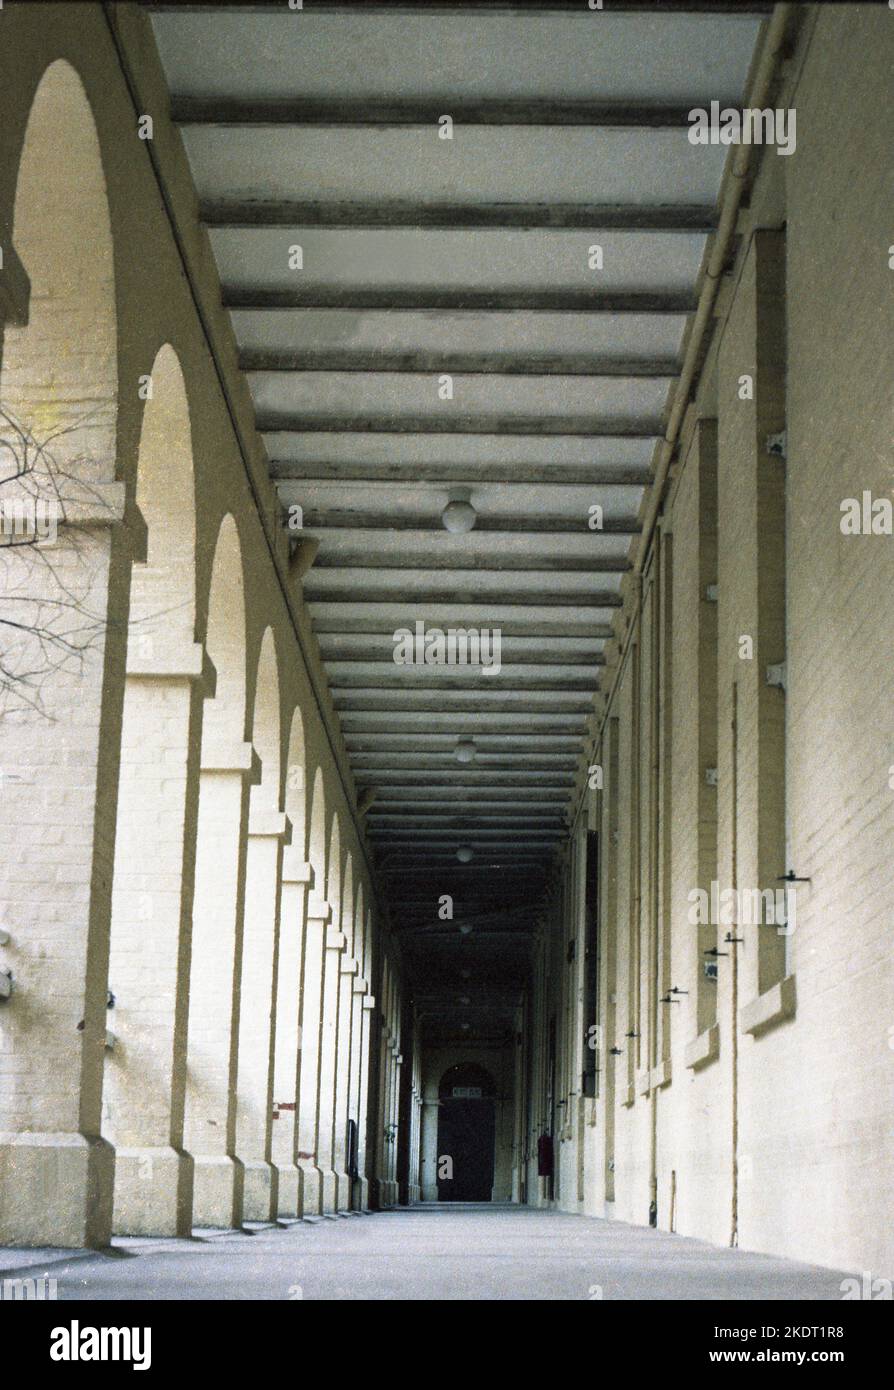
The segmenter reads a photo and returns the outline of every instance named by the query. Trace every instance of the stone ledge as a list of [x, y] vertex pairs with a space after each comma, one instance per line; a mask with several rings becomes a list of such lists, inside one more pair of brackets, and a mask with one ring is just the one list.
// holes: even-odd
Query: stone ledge
[[126, 675], [132, 679], [158, 679], [196, 681], [201, 683], [203, 697], [213, 698], [216, 687], [216, 670], [202, 644], [193, 642], [173, 643], [151, 637], [152, 655], [143, 655], [138, 651], [139, 639], [128, 644]]
[[672, 1080], [672, 1065], [670, 1059], [665, 1059], [653, 1068], [650, 1073], [650, 1084], [652, 1089], [660, 1089], [670, 1084]]
[[651, 1087], [651, 1071], [647, 1068], [639, 1070], [636, 1074], [635, 1087], [637, 1095], [647, 1095]]
[[257, 838], [282, 838], [285, 844], [290, 843], [292, 828], [291, 823], [285, 813], [261, 808], [250, 809], [248, 831], [249, 836]]
[[720, 1037], [719, 1026], [716, 1022], [686, 1045], [684, 1056], [686, 1068], [694, 1070], [706, 1066], [718, 1058], [720, 1049]]
[[203, 739], [201, 755], [201, 772], [230, 772], [247, 774], [250, 782], [259, 783], [261, 776], [261, 761], [252, 744], [248, 742], [215, 738]]
[[739, 1010], [739, 1024], [742, 1032], [754, 1035], [759, 1035], [781, 1022], [794, 1017], [796, 1009], [796, 998], [795, 975], [789, 975]]
[[313, 886], [314, 878], [314, 871], [311, 864], [302, 860], [297, 846], [291, 845], [284, 850], [282, 872], [282, 883], [305, 884], [310, 890]]

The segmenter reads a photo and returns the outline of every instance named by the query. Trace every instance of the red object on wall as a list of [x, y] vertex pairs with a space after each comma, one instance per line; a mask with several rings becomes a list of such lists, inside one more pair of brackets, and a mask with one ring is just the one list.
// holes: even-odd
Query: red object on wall
[[538, 1176], [543, 1177], [553, 1176], [553, 1140], [551, 1135], [545, 1134], [538, 1139], [537, 1153], [538, 1169]]

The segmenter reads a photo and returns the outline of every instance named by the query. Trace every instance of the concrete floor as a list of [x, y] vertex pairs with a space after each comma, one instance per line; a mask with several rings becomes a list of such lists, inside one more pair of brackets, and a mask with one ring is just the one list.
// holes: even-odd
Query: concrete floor
[[0, 1250], [0, 1280], [17, 1272], [56, 1279], [59, 1300], [157, 1299], [374, 1300], [586, 1300], [590, 1299], [717, 1300], [840, 1300], [843, 1273], [736, 1250], [719, 1249], [695, 1240], [619, 1223], [506, 1206], [447, 1204], [429, 1205], [370, 1215], [320, 1219], [245, 1233], [204, 1234], [196, 1240], [119, 1239], [108, 1252]]

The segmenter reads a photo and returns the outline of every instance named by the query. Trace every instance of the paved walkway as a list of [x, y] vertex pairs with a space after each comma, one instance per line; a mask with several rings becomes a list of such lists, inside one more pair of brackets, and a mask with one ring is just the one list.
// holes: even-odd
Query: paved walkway
[[445, 1203], [376, 1214], [320, 1219], [253, 1231], [204, 1234], [193, 1240], [118, 1239], [107, 1252], [0, 1250], [0, 1280], [17, 1272], [56, 1279], [59, 1300], [154, 1299], [494, 1300], [683, 1299], [840, 1300], [843, 1273], [723, 1248], [626, 1224], [516, 1207]]

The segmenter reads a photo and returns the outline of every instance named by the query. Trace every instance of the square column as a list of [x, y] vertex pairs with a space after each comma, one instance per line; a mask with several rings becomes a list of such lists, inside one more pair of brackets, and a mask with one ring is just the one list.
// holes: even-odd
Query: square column
[[280, 875], [283, 847], [291, 838], [291, 825], [284, 813], [253, 807], [250, 812], [246, 856], [246, 881], [238, 1039], [236, 1151], [243, 1168], [243, 1221], [266, 1221], [275, 1217], [278, 1203], [277, 1174], [271, 1159], [273, 1082], [280, 902]]
[[352, 978], [352, 1026], [351, 1089], [349, 1101], [349, 1114], [355, 1118], [357, 1125], [357, 1173], [352, 1194], [352, 1206], [362, 1210], [368, 1206], [368, 1180], [366, 1172], [366, 1130], [369, 1056], [369, 1009], [364, 1006], [369, 993], [367, 981], [358, 974]]
[[301, 1046], [299, 1066], [298, 1125], [299, 1210], [301, 1215], [320, 1214], [322, 1183], [317, 1158], [318, 1123], [318, 1094], [323, 1006], [323, 971], [326, 932], [331, 916], [331, 905], [311, 892], [308, 901], [305, 929], [304, 966], [300, 1026]]
[[321, 1213], [332, 1212], [337, 1209], [338, 1180], [334, 1169], [338, 1035], [339, 987], [341, 961], [346, 945], [346, 937], [331, 924], [326, 931], [322, 996], [322, 1013], [318, 1097], [317, 1161], [321, 1176]]
[[300, 1174], [298, 1164], [298, 1108], [301, 1047], [300, 1012], [303, 990], [306, 898], [314, 879], [312, 866], [298, 858], [298, 847], [293, 845], [283, 853], [277, 988], [271, 1159], [277, 1168], [278, 1216], [295, 1218], [300, 1215]]
[[236, 1156], [236, 1115], [239, 999], [243, 946], [247, 816], [249, 783], [260, 780], [260, 761], [250, 743], [211, 743], [204, 739], [200, 785], [187, 1064], [186, 1146], [194, 1158], [194, 1225], [231, 1228], [241, 1224], [243, 1209], [243, 1166]]
[[337, 1209], [350, 1210], [352, 1203], [352, 1180], [347, 1172], [347, 1125], [350, 1113], [350, 1102], [352, 1059], [357, 1043], [354, 1032], [353, 985], [360, 967], [356, 960], [346, 955], [341, 960], [339, 980], [338, 1043], [334, 1145], [334, 1166], [337, 1183]]
[[107, 1015], [115, 1045], [107, 1055], [104, 1092], [104, 1132], [115, 1146], [114, 1231], [118, 1234], [186, 1236], [192, 1229], [193, 1159], [184, 1149], [187, 1034], [199, 772], [199, 731], [204, 697], [213, 695], [214, 671], [200, 644], [182, 644], [166, 651], [153, 636], [151, 657], [130, 646], [125, 694], [109, 977], [115, 1008]]
[[[107, 1020], [108, 967], [121, 716], [124, 689], [129, 565], [145, 556], [145, 527], [135, 507], [126, 507], [124, 483], [96, 482], [74, 510], [80, 527], [76, 552], [62, 526], [47, 558], [76, 594], [78, 605], [105, 624], [70, 667], [49, 670], [39, 689], [43, 712], [39, 717], [13, 713], [0, 722], [0, 835], [4, 848], [0, 882], [0, 922], [9, 938], [0, 945], [0, 971], [11, 973], [11, 995], [0, 1004], [0, 1245], [83, 1247], [107, 1245], [112, 1231], [114, 1151], [100, 1131]], [[13, 594], [18, 572], [10, 568], [6, 617], [17, 617]]]

